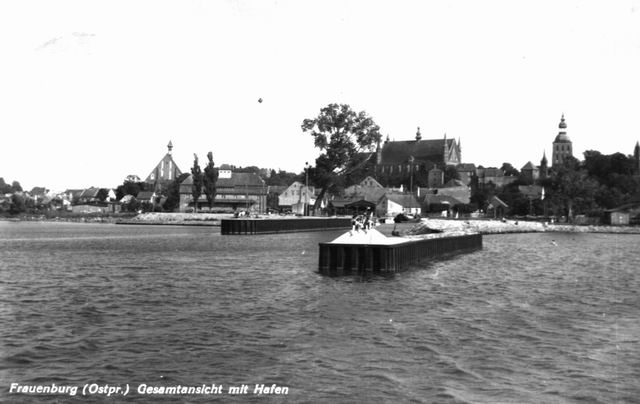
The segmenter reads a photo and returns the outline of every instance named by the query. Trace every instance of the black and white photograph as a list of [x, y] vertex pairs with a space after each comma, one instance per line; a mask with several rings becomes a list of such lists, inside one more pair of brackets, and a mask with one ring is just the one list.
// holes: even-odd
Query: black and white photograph
[[0, 9], [0, 403], [510, 403], [640, 403], [640, 0], [481, 1], [467, 0], [3, 0]]

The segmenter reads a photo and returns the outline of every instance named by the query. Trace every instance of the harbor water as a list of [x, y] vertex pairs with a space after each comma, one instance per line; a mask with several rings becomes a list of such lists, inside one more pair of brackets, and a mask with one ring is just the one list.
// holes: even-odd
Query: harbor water
[[[72, 223], [0, 222], [0, 402], [211, 402], [211, 395], [151, 395], [137, 393], [138, 386], [180, 386], [223, 385], [219, 402], [263, 402], [568, 403], [638, 402], [640, 395], [640, 235], [536, 233], [484, 236], [483, 250], [415, 266], [397, 274], [330, 277], [318, 274], [318, 243], [336, 238], [342, 231], [246, 236], [221, 236], [217, 227], [137, 226]], [[131, 385], [127, 397], [32, 395], [9, 393], [11, 385]], [[253, 395], [255, 385], [288, 387], [287, 395]], [[228, 386], [249, 385], [248, 394], [227, 394]]]

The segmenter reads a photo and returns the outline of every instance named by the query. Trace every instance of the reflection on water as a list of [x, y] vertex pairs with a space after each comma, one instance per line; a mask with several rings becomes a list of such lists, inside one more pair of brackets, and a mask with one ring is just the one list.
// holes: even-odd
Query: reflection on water
[[[326, 277], [317, 273], [317, 243], [337, 237], [337, 231], [260, 236], [220, 236], [216, 228], [0, 222], [0, 373], [3, 395], [11, 382], [77, 384], [91, 383], [208, 384], [274, 383], [290, 387], [289, 401], [394, 402], [633, 402], [640, 394], [640, 324], [637, 320], [640, 306], [639, 256], [636, 251], [639, 235], [537, 234], [485, 236], [483, 251], [430, 263], [393, 275]], [[194, 396], [190, 401], [207, 401], [207, 397]]]

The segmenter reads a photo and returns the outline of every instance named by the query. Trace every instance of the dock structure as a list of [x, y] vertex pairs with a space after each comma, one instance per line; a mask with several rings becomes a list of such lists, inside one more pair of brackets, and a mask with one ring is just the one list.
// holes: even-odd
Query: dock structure
[[[347, 233], [332, 242], [319, 243], [319, 269], [321, 273], [333, 275], [340, 275], [354, 271], [395, 272], [413, 264], [426, 260], [482, 249], [482, 234], [453, 235], [449, 236], [443, 235], [426, 238], [402, 238], [386, 237], [380, 234], [370, 238], [354, 236]], [[375, 229], [368, 232], [377, 232]]]
[[221, 219], [221, 235], [247, 235], [264, 234], [320, 231], [340, 229], [345, 229], [351, 227], [351, 218], [311, 218], [253, 219], [247, 219], [243, 218], [233, 219]]

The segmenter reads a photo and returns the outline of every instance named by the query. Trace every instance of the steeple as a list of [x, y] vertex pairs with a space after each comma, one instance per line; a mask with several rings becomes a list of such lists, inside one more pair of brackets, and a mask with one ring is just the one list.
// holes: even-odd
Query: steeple
[[548, 161], [546, 157], [546, 152], [547, 151], [543, 150], [543, 156], [540, 163], [540, 170], [539, 170], [541, 178], [546, 178], [548, 175]]
[[172, 150], [173, 146], [171, 141], [170, 140], [167, 146], [168, 150], [168, 154], [170, 155], [172, 154]]
[[417, 127], [416, 138], [415, 136], [416, 141], [420, 141], [421, 139], [420, 127]]

